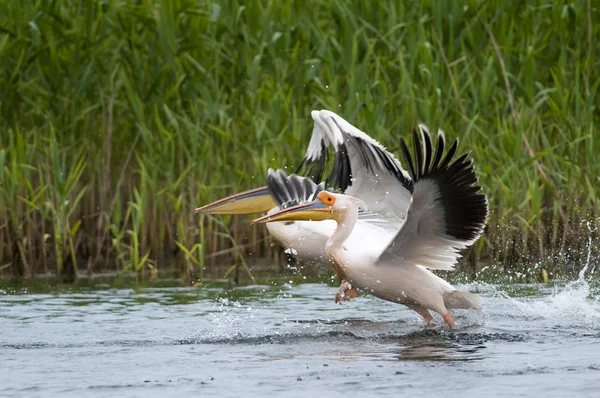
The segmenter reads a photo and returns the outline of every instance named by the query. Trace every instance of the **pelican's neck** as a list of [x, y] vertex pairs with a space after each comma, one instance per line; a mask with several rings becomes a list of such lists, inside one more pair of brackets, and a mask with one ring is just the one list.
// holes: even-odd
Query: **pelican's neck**
[[344, 243], [348, 238], [352, 232], [355, 226], [357, 219], [357, 209], [348, 209], [344, 214], [337, 222], [337, 228], [328, 240], [327, 244], [332, 247], [341, 249]]
[[343, 245], [354, 229], [358, 216], [358, 208], [353, 205], [348, 207], [348, 208], [337, 222], [337, 228], [327, 241], [326, 248], [326, 252], [331, 261], [333, 262], [334, 266], [340, 277], [344, 278], [345, 275], [346, 263], [343, 253]]

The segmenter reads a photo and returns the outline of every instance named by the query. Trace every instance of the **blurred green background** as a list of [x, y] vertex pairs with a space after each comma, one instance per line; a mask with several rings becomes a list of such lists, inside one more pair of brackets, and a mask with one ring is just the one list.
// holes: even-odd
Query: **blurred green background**
[[600, 8], [592, 0], [548, 1], [362, 1], [321, 0], [295, 1], [155, 1], [57, 1], [3, 0], [0, 13], [0, 276], [29, 277], [56, 273], [63, 282], [107, 271], [137, 271], [141, 276], [166, 271], [193, 281], [248, 272], [263, 261], [268, 272], [278, 273], [288, 260], [263, 227], [250, 227], [247, 217], [207, 217], [191, 215], [194, 208], [236, 191], [263, 185], [267, 167], [296, 167], [302, 159], [312, 128], [311, 109], [331, 109], [397, 153], [400, 137], [419, 121], [461, 139], [461, 151], [471, 150], [481, 182], [490, 199], [491, 215], [486, 233], [461, 261], [461, 269], [471, 275], [487, 266], [499, 272], [524, 272], [546, 267], [553, 276], [576, 272], [597, 232], [600, 188], [599, 86], [600, 82]]

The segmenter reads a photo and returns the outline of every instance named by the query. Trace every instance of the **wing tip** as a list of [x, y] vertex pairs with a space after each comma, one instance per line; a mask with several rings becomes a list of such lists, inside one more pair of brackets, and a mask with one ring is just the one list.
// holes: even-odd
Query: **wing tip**
[[[458, 147], [459, 139], [455, 139], [446, 152], [446, 137], [442, 130], [438, 130], [435, 154], [430, 153], [420, 154], [421, 147], [433, 153], [432, 146], [427, 145], [425, 135], [430, 132], [425, 125], [419, 124], [420, 137], [413, 129], [413, 145], [416, 157], [413, 161], [408, 150], [408, 146], [404, 141], [402, 147], [417, 186], [420, 180], [427, 179], [433, 180], [438, 187], [439, 191], [437, 200], [441, 203], [444, 213], [444, 232], [446, 236], [468, 246], [478, 239], [484, 231], [489, 215], [489, 201], [482, 187], [476, 174], [471, 150], [455, 158]], [[433, 160], [429, 168], [424, 164], [431, 156]], [[423, 139], [423, 145], [419, 145]]]

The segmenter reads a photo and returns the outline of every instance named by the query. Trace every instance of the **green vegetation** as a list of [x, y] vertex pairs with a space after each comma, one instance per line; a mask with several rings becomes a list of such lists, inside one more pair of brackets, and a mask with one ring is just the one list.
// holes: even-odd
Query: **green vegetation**
[[250, 227], [246, 217], [194, 217], [192, 209], [230, 193], [262, 185], [268, 167], [298, 166], [312, 129], [311, 109], [332, 109], [397, 153], [399, 138], [420, 121], [460, 139], [462, 151], [472, 149], [480, 179], [489, 195], [492, 212], [488, 230], [461, 264], [470, 273], [486, 264], [519, 272], [539, 261], [555, 275], [577, 271], [587, 254], [588, 236], [599, 226], [600, 186], [599, 88], [600, 84], [600, 7], [590, 0], [521, 2], [505, 0], [366, 2], [362, 0], [258, 1], [149, 0], [143, 1], [7, 1], [1, 6], [0, 20], [0, 275], [30, 276], [56, 271], [62, 280], [73, 280], [77, 264], [91, 274], [105, 270], [152, 272], [160, 270], [199, 279], [216, 264], [228, 266], [219, 276], [241, 273], [261, 256], [267, 256], [275, 273], [286, 256], [262, 228]]

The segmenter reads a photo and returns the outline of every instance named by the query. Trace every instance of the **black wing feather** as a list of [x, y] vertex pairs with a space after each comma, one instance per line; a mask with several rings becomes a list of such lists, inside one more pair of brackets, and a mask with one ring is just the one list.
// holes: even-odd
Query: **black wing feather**
[[413, 165], [413, 162], [411, 154], [407, 144], [403, 137], [401, 137], [401, 148], [404, 156], [408, 165], [410, 174], [413, 179], [413, 184], [415, 179], [416, 173], [415, 169]]
[[413, 177], [414, 181], [418, 181], [421, 177], [423, 173], [423, 159], [422, 148], [420, 144], [420, 140], [418, 134], [417, 129], [413, 128], [412, 132], [413, 138], [413, 147], [416, 161], [415, 165], [415, 169], [416, 173]]
[[[443, 133], [439, 133], [433, 162], [429, 168], [428, 162], [431, 157], [432, 148], [430, 136], [427, 131], [421, 131], [421, 137], [413, 133], [415, 156], [414, 161], [409, 152], [406, 143], [402, 140], [402, 148], [415, 184], [415, 192], [419, 189], [420, 182], [426, 180], [434, 182], [439, 191], [436, 200], [443, 211], [444, 225], [444, 233], [451, 238], [463, 241], [470, 241], [478, 237], [486, 223], [488, 214], [488, 206], [486, 194], [482, 193], [474, 169], [473, 163], [468, 152], [453, 160], [458, 147], [458, 139], [455, 140], [444, 157], [445, 137]], [[420, 142], [422, 138], [425, 143], [425, 164], [420, 149]]]
[[423, 127], [422, 129], [425, 147], [425, 159], [424, 164], [423, 173], [427, 174], [429, 172], [432, 156], [432, 145], [431, 136], [428, 130]]
[[312, 179], [317, 184], [321, 182], [324, 174], [325, 167], [329, 160], [327, 147], [322, 139], [321, 142], [321, 152], [319, 157], [315, 160], [310, 160], [306, 156], [296, 170], [295, 174], [305, 175]]
[[316, 184], [306, 177], [299, 176], [294, 174], [288, 176], [284, 170], [279, 169], [276, 171], [270, 170], [267, 179], [267, 187], [270, 193], [275, 200], [279, 208], [283, 209], [301, 204], [314, 199], [319, 192], [325, 189], [325, 183]]

